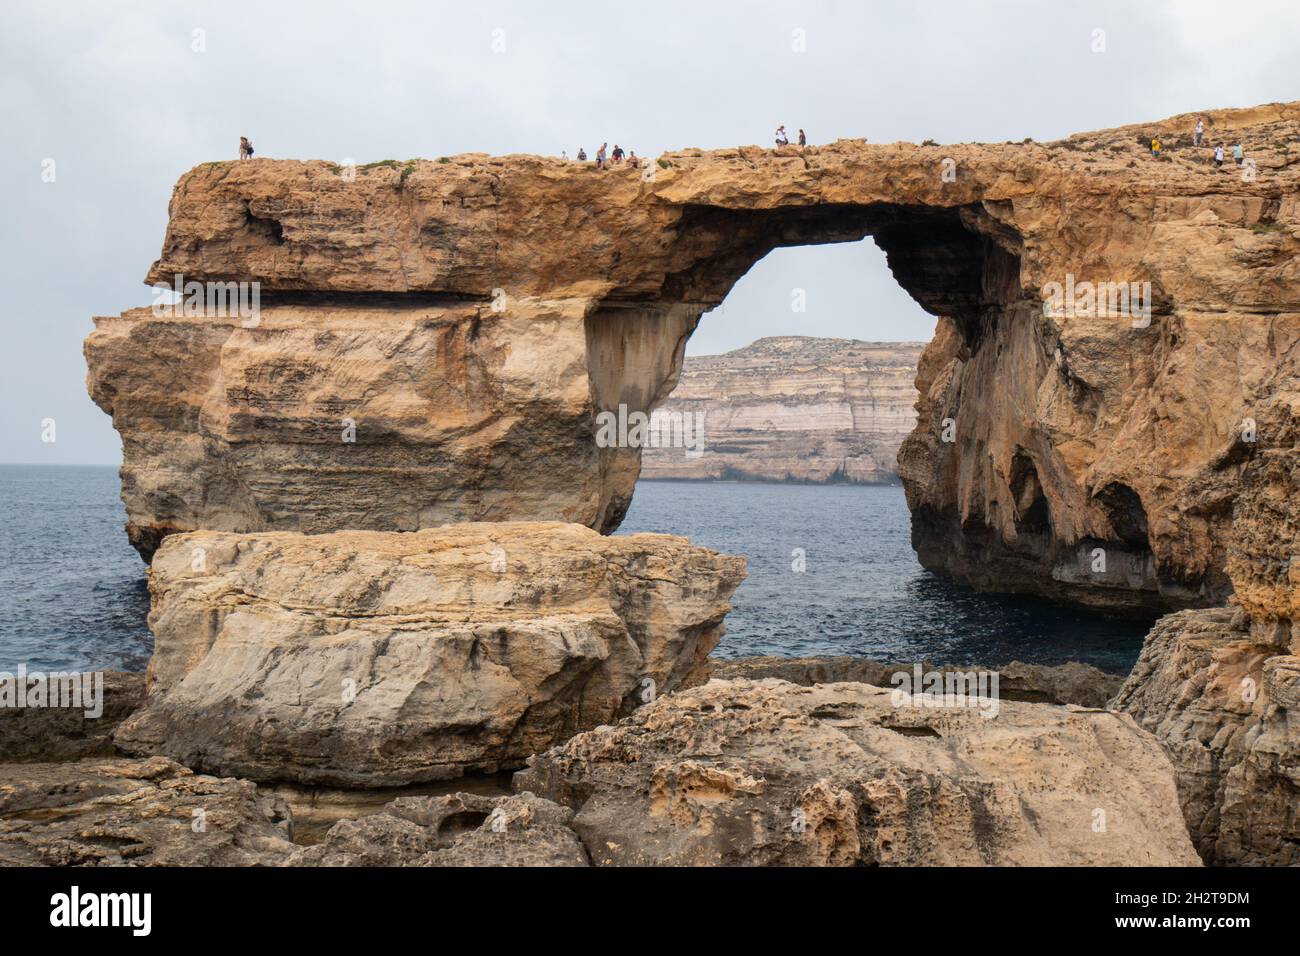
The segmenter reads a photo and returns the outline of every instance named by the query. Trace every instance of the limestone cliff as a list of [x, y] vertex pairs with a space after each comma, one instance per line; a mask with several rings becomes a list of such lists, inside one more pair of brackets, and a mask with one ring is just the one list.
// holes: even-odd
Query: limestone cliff
[[[172, 196], [168, 233], [150, 280], [259, 281], [267, 308], [259, 325], [211, 317], [178, 320], [137, 312], [99, 321], [86, 346], [92, 394], [124, 435], [123, 487], [133, 541], [148, 556], [165, 533], [202, 527], [230, 531], [419, 528], [467, 518], [567, 519], [609, 531], [625, 513], [639, 468], [637, 448], [596, 446], [595, 414], [620, 406], [649, 411], [673, 389], [688, 334], [753, 263], [774, 247], [874, 237], [901, 286], [943, 322], [920, 362], [918, 423], [899, 460], [925, 565], [983, 587], [1026, 590], [1103, 604], [1170, 607], [1221, 602], [1238, 580], [1269, 601], [1295, 602], [1278, 532], [1295, 528], [1293, 496], [1279, 498], [1296, 451], [1289, 423], [1300, 381], [1300, 103], [1208, 112], [1210, 140], [1241, 141], [1250, 165], [1219, 168], [1189, 142], [1194, 115], [1039, 144], [877, 145], [849, 140], [818, 148], [683, 150], [634, 171], [528, 156], [469, 155], [350, 171], [327, 163], [267, 160], [206, 164], [183, 176]], [[1048, 288], [1078, 282], [1149, 285], [1149, 321], [1043, 301]], [[1158, 160], [1142, 144], [1155, 133], [1169, 146]], [[355, 444], [339, 440], [353, 421]]]
[[915, 424], [916, 362], [924, 343], [871, 343], [854, 340], [794, 336], [765, 338], [726, 354], [687, 357], [674, 390], [661, 407], [662, 414], [703, 416], [703, 446], [696, 455], [683, 446], [643, 448], [641, 477], [652, 478], [881, 483], [896, 482], [898, 447]]

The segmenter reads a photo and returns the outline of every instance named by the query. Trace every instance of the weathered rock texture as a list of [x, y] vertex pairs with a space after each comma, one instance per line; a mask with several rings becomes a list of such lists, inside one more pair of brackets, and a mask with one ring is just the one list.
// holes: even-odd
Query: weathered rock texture
[[[890, 679], [899, 672], [912, 674], [914, 663], [885, 663], [866, 658], [843, 656], [796, 658], [762, 656], [727, 660], [710, 658], [690, 676], [685, 686], [698, 686], [712, 679], [730, 680], [737, 677], [752, 680], [775, 678], [804, 686], [827, 683], [858, 682], [889, 688], [899, 685]], [[1093, 708], [1104, 708], [1121, 688], [1124, 679], [1079, 662], [1050, 666], [1017, 662], [998, 667], [1000, 699], [1040, 703], [1069, 704]], [[952, 665], [940, 667], [922, 664], [922, 672], [966, 673], [989, 669], [980, 665]]]
[[0, 767], [0, 866], [230, 866], [275, 865], [293, 850], [289, 809], [250, 782], [199, 775], [162, 757], [146, 759], [92, 759], [68, 763], [6, 764]]
[[1234, 865], [1300, 865], [1300, 661], [1291, 628], [1283, 624], [1245, 626], [1242, 615], [1226, 608], [1182, 612], [1164, 617], [1148, 636], [1143, 652], [1113, 706], [1132, 715], [1163, 743], [1176, 769], [1181, 806], [1196, 847], [1207, 863]]
[[[86, 707], [0, 707], [0, 763], [73, 761], [89, 757], [110, 756], [116, 753], [111, 737], [119, 724], [142, 703], [146, 678], [140, 673], [105, 671], [103, 675], [103, 708], [99, 716], [86, 716]], [[53, 700], [58, 698], [57, 679], [55, 693], [46, 692], [43, 699]]]
[[587, 853], [570, 826], [574, 811], [528, 793], [495, 798], [463, 793], [437, 797], [402, 797], [392, 802], [379, 813], [335, 824], [320, 844], [298, 850], [284, 861], [287, 866], [486, 866], [561, 867], [589, 865]]
[[641, 477], [650, 478], [876, 483], [897, 482], [897, 449], [916, 422], [916, 363], [924, 343], [872, 343], [853, 340], [797, 336], [764, 338], [748, 346], [720, 355], [687, 357], [674, 391], [660, 407], [663, 415], [703, 416], [704, 453], [692, 455], [684, 447], [644, 447]]
[[[354, 178], [330, 163], [268, 160], [206, 164], [183, 176], [174, 192], [163, 250], [149, 280], [260, 281], [265, 315], [255, 329], [231, 319], [160, 319], [139, 311], [100, 321], [86, 344], [91, 393], [124, 435], [124, 491], [133, 542], [148, 556], [165, 533], [202, 527], [230, 530], [414, 529], [462, 519], [547, 518], [613, 529], [626, 509], [638, 470], [638, 450], [595, 448], [594, 414], [620, 406], [647, 411], [672, 390], [693, 325], [756, 260], [776, 246], [875, 238], [900, 284], [943, 322], [921, 363], [918, 429], [904, 446], [899, 465], [914, 515], [914, 542], [924, 564], [982, 587], [1024, 590], [1104, 604], [1170, 607], [1220, 602], [1230, 590], [1233, 542], [1268, 539], [1255, 514], [1233, 516], [1248, 481], [1272, 479], [1248, 468], [1253, 457], [1292, 447], [1271, 427], [1243, 442], [1243, 419], [1260, 420], [1276, 396], [1295, 391], [1300, 317], [1300, 104], [1208, 112], [1209, 140], [1242, 141], [1255, 173], [1212, 166], [1209, 147], [1191, 148], [1192, 115], [1042, 144], [922, 146], [844, 141], [820, 147], [669, 152], [642, 171], [523, 156], [470, 155], [362, 169]], [[1044, 286], [1077, 281], [1151, 283], [1152, 322], [1135, 329], [1127, 317], [1044, 316]], [[1169, 147], [1158, 161], [1142, 145], [1156, 132]], [[339, 441], [344, 417], [356, 422], [356, 444]], [[1096, 547], [1108, 554], [1105, 571], [1092, 570]]]
[[573, 825], [596, 864], [761, 865], [1194, 865], [1200, 863], [1179, 817], [1167, 811], [1177, 798], [1171, 767], [1156, 741], [1124, 714], [1003, 701], [995, 719], [982, 718], [976, 709], [893, 706], [890, 691], [856, 682], [805, 687], [768, 679], [720, 681], [658, 699], [615, 726], [592, 730], [533, 758], [514, 785], [576, 809]]
[[466, 771], [523, 765], [524, 758], [578, 731], [616, 719], [649, 693], [672, 690], [717, 645], [731, 594], [744, 576], [744, 559], [717, 554], [668, 535], [602, 536], [580, 525], [505, 522], [457, 525], [415, 533], [345, 532], [314, 536], [283, 532], [248, 535], [202, 532], [167, 538], [150, 571], [155, 642], [147, 704], [117, 730], [116, 744], [133, 754], [163, 753], [197, 769], [232, 776], [338, 786], [377, 787], [448, 778]]

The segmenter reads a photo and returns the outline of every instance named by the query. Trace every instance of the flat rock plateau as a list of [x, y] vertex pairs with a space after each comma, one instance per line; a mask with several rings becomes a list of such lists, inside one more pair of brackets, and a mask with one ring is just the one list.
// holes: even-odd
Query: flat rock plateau
[[[138, 309], [99, 319], [85, 344], [89, 391], [122, 435], [126, 533], [150, 567], [155, 653], [145, 681], [114, 680], [103, 724], [27, 712], [0, 730], [38, 736], [0, 770], [0, 863], [321, 865], [609, 864], [888, 865], [1296, 864], [1300, 840], [1300, 630], [1300, 103], [1192, 114], [1045, 143], [876, 145], [853, 139], [815, 148], [679, 150], [634, 171], [532, 156], [465, 155], [344, 169], [322, 161], [262, 160], [203, 164], [180, 178], [151, 282], [259, 283], [260, 309]], [[1007, 667], [1007, 695], [954, 702], [893, 688], [892, 665], [854, 660], [709, 662], [745, 562], [664, 534], [615, 537], [641, 469], [640, 448], [598, 441], [601, 413], [658, 409], [680, 380], [687, 339], [751, 265], [774, 247], [857, 240], [871, 235], [901, 286], [939, 321], [915, 366], [915, 424], [897, 453], [918, 557], [928, 569], [980, 588], [1163, 614], [1121, 689], [1087, 670]], [[318, 793], [335, 815], [326, 832], [296, 833], [285, 787]], [[1241, 142], [1249, 162], [1217, 168], [1189, 134], [1201, 115], [1213, 141]], [[352, 817], [328, 787], [377, 790]], [[720, 419], [722, 444], [742, 435], [744, 399]], [[855, 406], [859, 384], [840, 374], [830, 404]], [[1060, 297], [1060, 289], [1103, 288], [1108, 306]], [[220, 824], [198, 835], [189, 822], [198, 809]], [[804, 395], [822, 382], [771, 385]], [[1143, 145], [1155, 134], [1167, 147], [1157, 159]], [[511, 772], [510, 792], [483, 784]]]

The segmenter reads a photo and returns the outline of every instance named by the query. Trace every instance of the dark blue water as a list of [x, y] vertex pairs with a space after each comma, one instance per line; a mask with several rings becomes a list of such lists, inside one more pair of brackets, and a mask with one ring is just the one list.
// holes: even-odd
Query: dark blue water
[[[683, 534], [695, 543], [748, 558], [749, 578], [738, 588], [716, 656], [733, 657], [766, 654], [785, 656], [852, 655], [879, 659], [1000, 665], [1014, 660], [1050, 664], [1079, 660], [1112, 672], [1127, 672], [1136, 659], [1151, 620], [1136, 620], [1030, 598], [982, 594], [925, 571], [910, 546], [910, 516], [900, 487], [642, 481], [619, 533], [647, 531]], [[805, 552], [806, 571], [793, 571], [795, 548]]]
[[0, 670], [12, 671], [22, 662], [31, 670], [111, 668], [143, 670], [153, 649], [146, 622], [149, 604], [144, 565], [124, 534], [125, 513], [119, 498], [118, 469], [111, 467], [0, 466]]
[[[884, 659], [998, 665], [1014, 659], [1046, 663], [1081, 660], [1112, 671], [1126, 671], [1136, 658], [1148, 624], [1030, 599], [979, 594], [922, 570], [909, 545], [909, 515], [900, 489], [883, 487], [669, 482], [641, 482], [621, 532], [660, 531], [686, 535], [699, 544], [747, 557], [750, 576], [737, 592], [718, 656], [851, 654]], [[127, 542], [116, 467], [0, 466], [0, 670], [13, 670], [22, 662], [31, 670], [110, 668], [136, 670], [144, 668], [153, 646], [146, 622], [149, 604], [144, 565]], [[795, 548], [805, 549], [806, 571], [792, 571]]]

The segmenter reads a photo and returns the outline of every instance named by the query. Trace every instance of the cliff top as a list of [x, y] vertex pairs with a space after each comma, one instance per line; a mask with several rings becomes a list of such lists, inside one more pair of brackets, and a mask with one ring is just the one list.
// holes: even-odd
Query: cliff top
[[[1213, 278], [1143, 260], [1154, 222], [1210, 215], [1217, 222], [1272, 232], [1293, 251], [1300, 228], [1295, 199], [1300, 187], [1300, 102], [1233, 110], [1216, 110], [1067, 137], [1051, 143], [921, 145], [843, 140], [821, 147], [690, 149], [667, 153], [638, 170], [541, 157], [470, 154], [433, 160], [385, 161], [351, 169], [320, 161], [258, 159], [203, 164], [183, 176], [174, 190], [164, 247], [147, 280], [170, 283], [178, 272], [188, 279], [259, 281], [265, 293], [296, 291], [424, 293], [486, 298], [498, 288], [513, 297], [568, 297], [599, 304], [656, 300], [714, 306], [752, 263], [776, 246], [857, 240], [871, 234], [888, 255], [898, 281], [931, 313], [946, 314], [978, 304], [978, 270], [952, 267], [984, 254], [987, 240], [1020, 259], [1022, 289], [1069, 271], [1149, 274], [1166, 296], [1179, 284], [1203, 308], [1222, 308], [1225, 290], [1212, 288]], [[1123, 243], [1059, 243], [1063, 221], [1083, 229], [1101, 216], [1127, 223]], [[1213, 164], [1212, 144], [1242, 142], [1249, 167]], [[1269, 303], [1300, 300], [1291, 276], [1280, 276], [1258, 296]], [[1207, 120], [1206, 142], [1193, 148], [1192, 129], [1198, 114]], [[1165, 155], [1154, 158], [1146, 147], [1152, 134], [1162, 138]]]
[[744, 366], [766, 367], [774, 363], [794, 367], [820, 364], [878, 366], [915, 366], [925, 342], [875, 342], [853, 339], [811, 336], [770, 336], [761, 338], [745, 346], [722, 353], [686, 356], [688, 368], [696, 370], [717, 366], [739, 367]]

